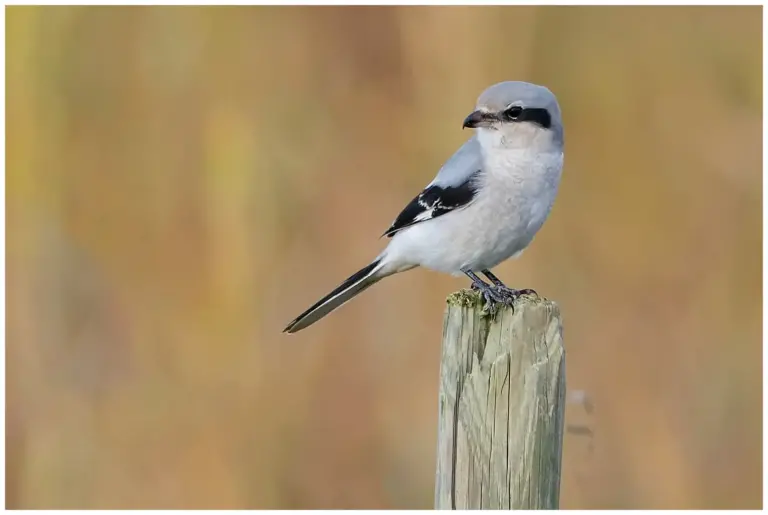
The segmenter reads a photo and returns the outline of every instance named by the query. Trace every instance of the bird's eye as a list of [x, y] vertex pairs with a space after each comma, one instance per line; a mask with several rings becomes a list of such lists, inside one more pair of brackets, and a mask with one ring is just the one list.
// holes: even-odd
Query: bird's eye
[[506, 116], [510, 119], [514, 120], [518, 118], [522, 113], [523, 112], [523, 108], [519, 106], [512, 106], [505, 111]]

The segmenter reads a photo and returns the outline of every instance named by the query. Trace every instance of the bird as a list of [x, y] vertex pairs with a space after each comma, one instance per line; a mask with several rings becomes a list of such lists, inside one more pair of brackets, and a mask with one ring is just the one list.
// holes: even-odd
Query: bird
[[[555, 201], [561, 179], [564, 159], [564, 131], [560, 107], [555, 96], [547, 87], [523, 81], [503, 81], [488, 87], [478, 96], [474, 109], [463, 121], [462, 128], [474, 129], [474, 133], [443, 165], [430, 183], [408, 203], [383, 234], [390, 240], [384, 250], [369, 264], [352, 275], [288, 324], [283, 333], [294, 333], [308, 327], [384, 278], [419, 267], [456, 276], [467, 275], [471, 281], [471, 289], [481, 292], [487, 311], [494, 314], [501, 305], [512, 305], [521, 294], [537, 294], [532, 289], [516, 290], [508, 287], [490, 270], [508, 259], [518, 257], [529, 245], [548, 217]], [[485, 282], [478, 274], [484, 275], [490, 282]]]

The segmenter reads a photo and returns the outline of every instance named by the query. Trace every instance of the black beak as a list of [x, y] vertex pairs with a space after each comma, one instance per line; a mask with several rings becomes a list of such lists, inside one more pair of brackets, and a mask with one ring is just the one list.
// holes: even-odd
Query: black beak
[[495, 119], [493, 114], [481, 111], [473, 111], [470, 115], [466, 117], [463, 123], [463, 128], [471, 128], [486, 127], [490, 126]]

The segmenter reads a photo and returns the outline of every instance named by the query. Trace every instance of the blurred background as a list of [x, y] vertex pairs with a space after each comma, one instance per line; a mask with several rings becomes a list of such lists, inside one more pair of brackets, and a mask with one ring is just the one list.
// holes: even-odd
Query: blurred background
[[590, 402], [569, 404], [565, 447], [561, 502], [563, 508], [760, 508], [762, 495], [761, 228], [761, 7], [258, 7], [224, 8], [12, 7], [7, 9], [7, 504], [17, 508], [430, 508], [433, 501], [440, 343], [445, 296], [469, 282], [419, 269], [388, 279], [304, 332], [282, 335], [285, 324], [377, 254], [385, 244], [378, 236], [469, 134], [460, 125], [484, 87], [504, 79], [545, 83], [560, 98], [566, 129], [566, 165], [558, 199], [546, 225], [522, 257], [495, 270], [512, 287], [531, 287], [560, 304], [564, 317], [569, 391], [585, 391]]

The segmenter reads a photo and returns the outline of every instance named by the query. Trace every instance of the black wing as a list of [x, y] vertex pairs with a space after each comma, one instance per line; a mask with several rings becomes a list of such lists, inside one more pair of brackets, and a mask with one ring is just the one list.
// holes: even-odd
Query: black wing
[[467, 205], [473, 200], [477, 192], [475, 180], [480, 171], [478, 170], [471, 175], [465, 182], [457, 186], [447, 186], [431, 185], [424, 190], [407, 205], [383, 235], [391, 237], [406, 227], [438, 217]]

